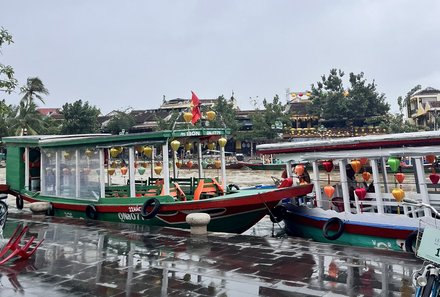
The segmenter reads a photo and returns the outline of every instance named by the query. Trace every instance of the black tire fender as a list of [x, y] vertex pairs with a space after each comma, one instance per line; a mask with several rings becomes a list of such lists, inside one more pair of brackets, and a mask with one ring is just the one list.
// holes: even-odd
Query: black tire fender
[[[334, 217], [327, 220], [323, 227], [323, 235], [326, 239], [331, 240], [335, 240], [337, 239], [343, 234], [344, 230], [344, 222], [340, 219], [336, 217]], [[329, 234], [330, 227], [334, 224], [337, 224], [338, 228], [335, 234]]]
[[8, 211], [8, 206], [4, 201], [0, 201], [0, 228], [4, 228], [6, 224]]
[[229, 184], [227, 187], [228, 191], [237, 190], [237, 191], [240, 190], [238, 185], [234, 184]]
[[90, 204], [92, 205], [87, 205], [85, 212], [86, 213], [86, 217], [90, 219], [95, 220], [98, 218], [98, 212], [95, 206], [96, 205]]
[[413, 247], [415, 245], [417, 238], [418, 232], [416, 231], [412, 231], [405, 240], [405, 251], [411, 253], [415, 253], [415, 251]]
[[20, 210], [22, 210], [24, 206], [24, 202], [23, 199], [19, 193], [16, 197], [16, 208]]
[[269, 213], [270, 219], [273, 223], [277, 223], [281, 222], [284, 218], [287, 211], [287, 209], [284, 205], [280, 204], [280, 205], [275, 206], [271, 211], [270, 215]]
[[[143, 205], [141, 210], [141, 214], [144, 219], [151, 219], [155, 217], [159, 211], [160, 207], [160, 201], [156, 198], [151, 198], [147, 200], [146, 200]], [[146, 210], [153, 205], [153, 207], [151, 211], [149, 212]]]

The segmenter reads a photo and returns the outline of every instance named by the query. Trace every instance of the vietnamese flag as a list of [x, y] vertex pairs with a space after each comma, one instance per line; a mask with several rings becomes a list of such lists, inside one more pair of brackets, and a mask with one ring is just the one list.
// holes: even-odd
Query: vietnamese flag
[[200, 102], [196, 94], [192, 91], [191, 90], [192, 96], [191, 100], [192, 112], [192, 121], [191, 121], [193, 125], [201, 118], [200, 106]]

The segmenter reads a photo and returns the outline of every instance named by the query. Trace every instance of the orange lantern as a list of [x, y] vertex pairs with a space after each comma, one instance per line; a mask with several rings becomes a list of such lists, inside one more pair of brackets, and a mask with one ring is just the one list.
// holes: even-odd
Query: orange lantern
[[125, 166], [121, 167], [120, 171], [121, 169], [121, 174], [124, 175], [126, 175], [128, 170], [129, 169]]
[[354, 173], [358, 173], [360, 170], [362, 166], [360, 161], [358, 160], [353, 160], [351, 161], [351, 165], [352, 169], [356, 172]]
[[221, 167], [221, 161], [219, 160], [215, 160], [214, 163], [215, 168], [218, 169]]
[[182, 164], [182, 162], [178, 161], [176, 161], [176, 166], [177, 168], [181, 168]]
[[327, 196], [330, 200], [331, 199], [335, 191], [335, 188], [333, 186], [329, 185], [328, 185], [324, 187], [324, 192]]
[[190, 160], [188, 161], [187, 161], [186, 165], [189, 169], [192, 168], [193, 164], [194, 163]]
[[365, 182], [368, 182], [371, 176], [371, 175], [368, 171], [364, 171], [362, 174], [362, 176]]
[[299, 164], [297, 165], [296, 165], [294, 170], [297, 175], [299, 176], [303, 175], [305, 169], [304, 166], [305, 165]]
[[430, 163], [434, 163], [436, 159], [436, 156], [434, 155], [428, 155], [425, 157], [427, 162]]
[[400, 183], [402, 183], [403, 182], [405, 178], [405, 174], [403, 173], [396, 173], [395, 175], [395, 179]]
[[392, 191], [392, 193], [393, 197], [397, 200], [395, 201], [401, 202], [403, 199], [405, 195], [404, 191], [400, 188], [394, 188]]

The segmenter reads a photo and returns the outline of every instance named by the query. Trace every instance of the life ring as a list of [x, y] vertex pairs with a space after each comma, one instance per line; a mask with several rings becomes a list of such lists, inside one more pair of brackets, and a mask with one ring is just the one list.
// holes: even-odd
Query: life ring
[[413, 231], [413, 232], [409, 234], [407, 238], [405, 240], [405, 250], [406, 252], [415, 253], [413, 246], [415, 245], [417, 238], [418, 233], [417, 231]]
[[95, 205], [91, 204], [92, 205], [87, 205], [85, 212], [86, 213], [86, 217], [90, 219], [95, 220], [98, 218], [98, 213], [96, 208]]
[[54, 216], [54, 215], [55, 210], [52, 203], [49, 203], [49, 206], [46, 212], [46, 215], [50, 216]]
[[[335, 240], [337, 239], [343, 234], [344, 230], [344, 222], [340, 219], [336, 217], [334, 217], [329, 219], [328, 219], [326, 223], [324, 224], [323, 229], [323, 235], [326, 239], [331, 240]], [[336, 233], [330, 235], [328, 232], [333, 223], [334, 224], [336, 223], [338, 227]]]
[[239, 186], [235, 184], [229, 184], [227, 187], [228, 191], [237, 190], [237, 191], [239, 190]]
[[285, 206], [280, 204], [280, 205], [275, 206], [271, 211], [270, 215], [269, 213], [270, 219], [273, 223], [277, 223], [281, 222], [284, 218], [286, 213], [287, 213], [287, 210]]
[[[157, 214], [160, 208], [160, 203], [158, 199], [154, 198], [150, 198], [144, 203], [141, 210], [141, 214], [144, 219], [149, 219], [154, 218]], [[154, 205], [152, 210], [149, 212], [146, 210], [152, 205]]]
[[24, 205], [24, 202], [22, 197], [20, 196], [22, 195], [17, 195], [16, 198], [16, 205], [17, 209], [22, 210]]

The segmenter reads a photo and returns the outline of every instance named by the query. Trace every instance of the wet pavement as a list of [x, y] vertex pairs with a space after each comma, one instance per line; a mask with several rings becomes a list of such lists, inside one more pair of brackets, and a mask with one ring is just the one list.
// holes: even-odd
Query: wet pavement
[[35, 216], [23, 212], [10, 214], [4, 233], [4, 244], [20, 222], [30, 227], [25, 239], [33, 235], [44, 241], [33, 257], [27, 260], [8, 263], [0, 266], [0, 293], [2, 297], [17, 296], [229, 296], [412, 296], [411, 275], [423, 263], [411, 255], [405, 253], [323, 244], [296, 238], [278, 238], [218, 233], [211, 233], [205, 236], [194, 236], [185, 230], [165, 228]]

